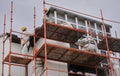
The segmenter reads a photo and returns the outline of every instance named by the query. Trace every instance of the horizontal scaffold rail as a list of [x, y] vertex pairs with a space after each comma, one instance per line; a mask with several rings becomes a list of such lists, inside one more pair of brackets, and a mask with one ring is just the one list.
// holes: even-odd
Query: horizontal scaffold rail
[[[101, 54], [97, 54], [92, 52], [84, 51], [86, 50], [81, 50], [73, 48], [66, 47], [54, 44], [47, 43], [47, 48], [48, 54], [47, 52], [48, 58], [48, 59], [57, 61], [68, 62], [66, 63], [80, 64], [86, 66], [90, 66], [96, 68], [94, 67], [99, 66], [99, 63], [104, 61], [105, 63], [107, 59], [107, 56]], [[37, 53], [36, 51], [36, 56], [39, 57], [44, 58], [45, 56], [44, 52], [45, 53], [44, 49], [45, 51], [44, 44], [43, 45], [38, 51]]]
[[[88, 32], [85, 31], [85, 30], [73, 28], [69, 27], [63, 26], [62, 25], [48, 22], [46, 22], [46, 35], [48, 39], [56, 40], [64, 42], [73, 43], [74, 44], [79, 38], [85, 34], [89, 33], [88, 34], [90, 33]], [[120, 44], [120, 39], [119, 38], [115, 38], [113, 37], [107, 36], [108, 40], [108, 45], [110, 46], [110, 50], [115, 52], [119, 52], [120, 45], [119, 42]], [[101, 35], [92, 34], [94, 35], [92, 36], [99, 36], [103, 38], [98, 45], [98, 48], [104, 50], [106, 50], [106, 46], [105, 37]], [[41, 26], [42, 27], [36, 30], [40, 30], [36, 33], [39, 33], [37, 35], [41, 37], [44, 37], [44, 28], [45, 27]]]
[[[119, 51], [120, 47], [120, 39], [118, 38], [111, 37], [107, 37], [108, 41], [109, 49], [110, 51], [119, 52], [120, 52], [120, 49]], [[106, 42], [104, 38], [102, 41], [100, 41], [99, 45], [98, 43], [98, 48], [101, 49], [106, 50], [107, 49], [106, 44]]]
[[4, 61], [7, 62], [9, 62], [9, 56], [11, 56], [11, 63], [13, 64], [17, 64], [20, 65], [18, 64], [22, 65], [26, 65], [30, 63], [33, 58], [34, 57], [30, 55], [26, 55], [17, 53], [11, 53], [10, 55], [10, 53], [5, 57]]

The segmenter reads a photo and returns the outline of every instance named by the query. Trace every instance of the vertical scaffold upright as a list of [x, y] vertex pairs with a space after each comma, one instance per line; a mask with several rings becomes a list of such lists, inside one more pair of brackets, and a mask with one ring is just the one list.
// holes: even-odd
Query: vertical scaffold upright
[[111, 75], [112, 75], [112, 71], [113, 67], [112, 69], [112, 64], [110, 60], [110, 49], [109, 48], [107, 36], [106, 29], [104, 22], [104, 17], [101, 9], [100, 11], [101, 15], [102, 25], [104, 32], [104, 36], [106, 44], [108, 54], [107, 58], [109, 59], [107, 59], [109, 63], [109, 66]]
[[36, 29], [35, 31], [36, 25], [36, 8], [34, 6], [34, 36], [33, 34], [34, 38], [34, 46], [33, 50], [34, 60], [34, 76], [36, 76], [36, 59], [35, 55], [36, 51], [36, 36], [37, 38], [36, 33]]
[[6, 26], [6, 15], [4, 15], [4, 27], [3, 38], [3, 42], [2, 55], [2, 76], [4, 76], [4, 55], [5, 43], [5, 38]]
[[45, 50], [45, 68], [46, 72], [45, 70], [45, 75], [48, 76], [48, 67], [47, 54], [47, 50], [46, 37], [46, 14], [47, 10], [46, 5], [46, 0], [43, 0], [43, 12], [44, 16], [43, 20], [44, 32], [44, 40], [45, 46], [44, 44], [45, 48], [44, 46]]
[[9, 54], [9, 63], [8, 76], [11, 76], [11, 65], [10, 62], [11, 64], [11, 59], [12, 47], [12, 27], [13, 23], [12, 25], [13, 19], [13, 2], [11, 2], [11, 7], [10, 20], [10, 41]]
[[[8, 66], [8, 76], [11, 76], [11, 67], [12, 65], [15, 66], [25, 67], [25, 76], [28, 76], [28, 65], [32, 59], [33, 61], [34, 59], [34, 66], [36, 66], [35, 62], [36, 64], [36, 57], [33, 56], [35, 52], [36, 51], [33, 51], [33, 55], [24, 54], [13, 52], [12, 49], [13, 45], [12, 47], [12, 32], [19, 34], [22, 34], [29, 35], [29, 34], [23, 33], [16, 31], [15, 31], [12, 29], [13, 25], [13, 1], [11, 2], [10, 17], [10, 33], [6, 33], [6, 15], [4, 15], [4, 28], [3, 37], [3, 41], [2, 56], [2, 76], [5, 76], [4, 72], [5, 73], [4, 69], [5, 71], [4, 66], [4, 64], [7, 64]], [[9, 51], [6, 57], [5, 58], [5, 53], [4, 55], [5, 51], [5, 44], [7, 43], [5, 43], [8, 37], [10, 38], [9, 39]], [[34, 36], [34, 45], [37, 43], [35, 43], [35, 39], [36, 35], [35, 37], [36, 33], [35, 35], [36, 21], [36, 10], [34, 7], [34, 35], [32, 35], [30, 34], [32, 36]], [[23, 58], [24, 56], [28, 56], [28, 58]], [[36, 47], [34, 46], [34, 50]], [[7, 37], [5, 37], [6, 35]], [[35, 70], [33, 71], [35, 72]], [[33, 73], [35, 74], [37, 73]]]

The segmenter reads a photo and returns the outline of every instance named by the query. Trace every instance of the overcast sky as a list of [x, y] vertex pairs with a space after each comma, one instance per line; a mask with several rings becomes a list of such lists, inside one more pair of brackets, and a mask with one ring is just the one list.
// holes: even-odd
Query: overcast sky
[[[1, 25], [0, 30], [0, 34], [4, 33], [3, 32], [3, 18], [5, 13], [7, 17], [6, 27], [7, 25], [7, 31], [9, 31], [10, 21], [10, 2], [12, 1], [14, 2], [14, 6], [13, 21], [13, 29], [16, 30], [20, 31], [21, 26], [25, 26], [28, 27], [28, 31], [34, 30], [33, 29], [33, 10], [34, 6], [35, 6], [37, 10], [36, 9], [37, 13], [37, 26], [40, 26], [42, 21], [42, 13], [43, 15], [42, 8], [42, 0], [0, 0], [0, 27]], [[120, 21], [120, 4], [119, 6], [120, 0], [46, 0], [46, 1], [56, 5], [60, 6], [73, 10], [80, 12], [86, 13], [92, 15], [100, 17], [100, 9], [102, 9], [104, 17], [104, 18], [117, 21]], [[111, 25], [113, 25], [113, 29], [112, 33], [114, 34], [114, 30], [119, 31], [120, 25], [120, 24], [105, 22], [108, 23]], [[120, 33], [118, 32], [117, 33], [120, 37]]]

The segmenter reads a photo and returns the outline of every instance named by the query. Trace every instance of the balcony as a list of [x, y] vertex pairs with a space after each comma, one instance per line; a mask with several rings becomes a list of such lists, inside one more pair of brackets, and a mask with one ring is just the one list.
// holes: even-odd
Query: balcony
[[[48, 59], [58, 61], [70, 63], [75, 64], [79, 64], [80, 65], [94, 67], [95, 69], [96, 66], [100, 66], [99, 62], [100, 63], [102, 61], [106, 61], [107, 57], [105, 55], [97, 54], [92, 52], [84, 51], [86, 50], [81, 50], [73, 48], [66, 47], [50, 43], [47, 43], [47, 55]], [[36, 56], [38, 57], [45, 58], [45, 50], [44, 45], [43, 43], [42, 47], [40, 47], [38, 52], [36, 52]]]

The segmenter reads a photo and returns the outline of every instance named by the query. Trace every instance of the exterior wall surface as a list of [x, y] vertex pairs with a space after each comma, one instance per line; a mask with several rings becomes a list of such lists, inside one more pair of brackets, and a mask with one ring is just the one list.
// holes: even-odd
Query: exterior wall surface
[[[88, 32], [92, 31], [91, 32], [92, 34], [101, 35], [99, 36], [93, 36], [93, 38], [97, 40], [98, 44], [100, 42], [98, 41], [104, 38], [100, 37], [104, 35], [104, 32], [103, 27], [101, 22], [91, 19], [90, 19], [86, 17], [84, 17], [74, 13], [71, 13], [68, 11], [63, 10], [58, 8], [52, 7], [48, 10], [50, 10], [49, 13], [48, 15], [47, 13], [47, 16], [49, 20], [47, 20], [53, 23], [59, 24], [65, 26], [66, 24], [71, 27], [72, 24], [72, 27], [77, 29], [86, 30]], [[111, 36], [111, 25], [105, 24], [106, 28], [107, 36]], [[89, 34], [86, 35], [89, 36]]]
[[[49, 59], [48, 65], [50, 68], [58, 70], [66, 71], [67, 72], [67, 63], [58, 62], [54, 61], [50, 61]], [[25, 68], [23, 67], [16, 66], [12, 66], [11, 69], [11, 76], [25, 76]], [[21, 45], [16, 43], [12, 43], [12, 51], [16, 53], [21, 53]], [[69, 75], [66, 73], [63, 73], [49, 70], [48, 73], [49, 71], [49, 76], [64, 76], [62, 75], [67, 76]], [[34, 73], [33, 67], [34, 69], [33, 65], [34, 65], [33, 61], [31, 61], [28, 66], [28, 76], [33, 76], [33, 71]], [[51, 40], [47, 40], [48, 43], [51, 43], [64, 46], [69, 47], [69, 44], [56, 41]], [[7, 39], [5, 45], [5, 52], [4, 50], [5, 54], [5, 58], [8, 54], [9, 52], [9, 39]], [[0, 67], [2, 67], [2, 38], [0, 38], [0, 43], [1, 49], [0, 47], [1, 52], [0, 50], [0, 57], [1, 55], [0, 60]], [[44, 42], [44, 38], [43, 40], [42, 38], [38, 40], [37, 44], [37, 48], [40, 48]], [[8, 65], [4, 64], [5, 68], [4, 69], [4, 76], [8, 76]], [[0, 68], [0, 76], [2, 75], [2, 68]], [[31, 48], [31, 51], [28, 53], [31, 54], [32, 50]], [[38, 67], [42, 69], [44, 67]], [[38, 73], [37, 71], [38, 75], [39, 76], [39, 72]]]
[[[48, 64], [48, 68], [57, 70], [59, 71], [56, 71], [48, 70], [48, 74], [50, 74], [47, 76], [68, 76], [68, 73], [64, 73], [67, 72], [68, 72], [67, 65], [67, 63], [65, 63], [54, 61], [50, 61], [49, 59]], [[66, 72], [58, 72], [60, 71], [64, 71]]]
[[[11, 67], [11, 76], [24, 76], [25, 75], [25, 71], [24, 67], [12, 66]], [[2, 76], [2, 42], [3, 40], [1, 36], [0, 41], [0, 48], [1, 46], [0, 51], [0, 57], [1, 55], [0, 60], [0, 76]], [[4, 50], [5, 53], [5, 57], [8, 53], [9, 51], [9, 39], [7, 39], [5, 43], [5, 52]], [[11, 48], [15, 51], [21, 52], [20, 51], [20, 45], [18, 44], [13, 43], [12, 46], [14, 48]], [[8, 76], [8, 65], [6, 64], [4, 64], [4, 76]]]
[[[68, 70], [67, 63], [60, 62], [48, 60], [48, 68], [62, 71], [66, 71], [65, 72], [61, 72], [49, 70], [48, 72], [48, 76], [68, 76], [68, 73], [64, 73], [69, 71]], [[57, 17], [59, 18], [59, 22], [61, 20], [65, 22], [66, 20], [67, 22], [67, 20], [73, 24], [83, 25], [83, 28], [86, 28], [85, 20], [80, 20], [78, 17], [78, 21], [76, 21], [78, 23], [75, 23], [75, 19], [74, 17], [70, 17], [70, 16], [65, 13], [61, 15], [59, 13]], [[23, 67], [12, 66], [11, 69], [11, 76], [25, 76], [25, 68]], [[57, 41], [47, 39], [47, 43], [50, 43], [62, 46], [69, 47], [70, 47], [70, 44]], [[21, 53], [21, 48], [20, 44], [12, 43], [12, 51], [14, 52]], [[33, 76], [33, 60], [28, 66], [28, 76]], [[2, 67], [2, 36], [0, 39], [0, 47], [1, 45], [0, 52], [0, 57], [1, 55], [0, 60], [0, 67]], [[9, 51], [9, 39], [8, 39], [5, 44], [6, 44], [5, 47], [5, 56], [8, 55]], [[42, 38], [40, 39], [39, 39], [36, 46], [38, 47], [36, 48], [40, 48], [44, 43], [44, 39]], [[8, 65], [5, 65], [4, 73], [5, 75], [3, 76], [8, 76]], [[99, 24], [96, 23], [96, 27], [97, 25], [96, 29], [98, 29], [97, 32], [99, 31], [103, 33], [102, 31], [104, 30], [100, 27], [99, 28]], [[54, 12], [52, 12], [49, 17], [52, 18], [56, 19], [55, 18]], [[0, 68], [0, 76], [2, 75], [2, 68]], [[30, 54], [32, 54], [32, 47], [29, 53]], [[93, 22], [92, 26], [93, 24], [92, 28], [96, 28], [95, 27]], [[66, 17], [69, 17], [67, 19], [63, 17], [65, 17], [65, 14], [66, 14]], [[41, 69], [44, 67], [38, 67]], [[45, 72], [44, 74], [41, 76], [45, 76]], [[95, 76], [94, 74], [93, 76]]]

